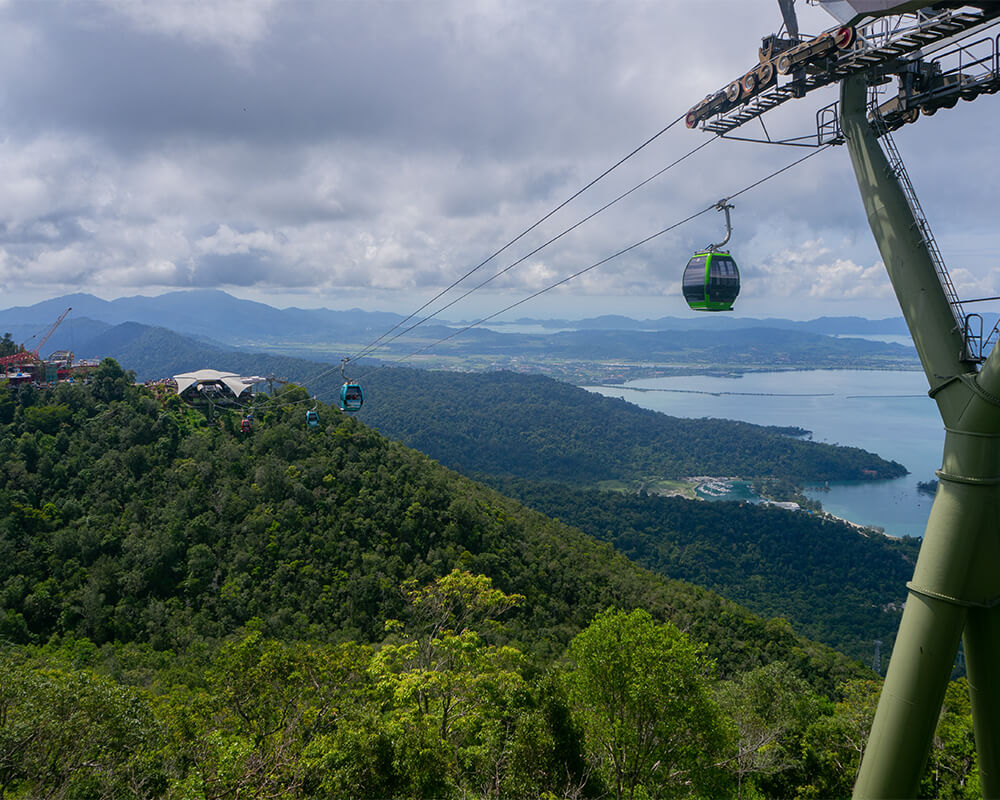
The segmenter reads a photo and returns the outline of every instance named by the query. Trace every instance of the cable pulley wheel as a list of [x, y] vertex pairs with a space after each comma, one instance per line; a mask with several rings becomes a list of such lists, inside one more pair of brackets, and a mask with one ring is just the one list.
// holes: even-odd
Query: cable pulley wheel
[[763, 89], [768, 86], [775, 80], [776, 76], [774, 65], [769, 61], [760, 65], [757, 70], [758, 86]]

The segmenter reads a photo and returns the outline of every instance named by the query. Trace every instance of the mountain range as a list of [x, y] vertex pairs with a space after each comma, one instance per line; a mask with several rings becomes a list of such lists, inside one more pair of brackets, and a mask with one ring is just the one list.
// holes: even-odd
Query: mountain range
[[[239, 299], [219, 290], [173, 291], [157, 296], [131, 296], [108, 301], [86, 293], [71, 294], [30, 305], [0, 309], [0, 322], [10, 328], [27, 325], [43, 327], [68, 307], [72, 307], [77, 318], [86, 318], [111, 325], [131, 321], [152, 325], [165, 325], [184, 334], [207, 337], [220, 341], [259, 337], [262, 329], [273, 335], [331, 336], [378, 333], [404, 319], [402, 315], [389, 312], [372, 312], [355, 309], [346, 310], [286, 308], [280, 309], [263, 303]], [[637, 319], [621, 315], [601, 315], [579, 319], [546, 319], [523, 317], [513, 321], [490, 322], [490, 327], [501, 331], [508, 326], [535, 326], [550, 329], [645, 331], [765, 328], [796, 330], [829, 335], [908, 335], [902, 316], [874, 320], [855, 316], [821, 317], [806, 321], [777, 318], [759, 318], [724, 315], [699, 315]], [[446, 321], [437, 318], [437, 324], [463, 326], [477, 321], [473, 320]]]
[[[128, 322], [167, 327], [185, 335], [230, 344], [260, 341], [268, 337], [279, 341], [288, 337], [344, 337], [352, 341], [377, 333], [401, 320], [401, 315], [385, 312], [369, 312], [356, 309], [337, 311], [322, 309], [276, 308], [262, 303], [239, 299], [219, 290], [174, 291], [153, 297], [137, 296], [106, 301], [89, 294], [73, 294], [47, 300], [30, 306], [14, 307], [0, 311], [0, 328], [21, 334], [13, 336], [17, 342], [46, 329], [68, 306], [74, 310], [64, 325], [67, 329], [84, 322], [87, 335], [94, 332], [93, 322], [109, 327]], [[52, 341], [64, 340], [67, 331], [58, 330]]]
[[[617, 379], [632, 377], [639, 363], [698, 370], [841, 367], [876, 368], [917, 368], [916, 354], [912, 347], [860, 338], [836, 338], [846, 333], [880, 335], [905, 333], [901, 320], [864, 320], [852, 317], [826, 318], [805, 322], [771, 319], [763, 320], [697, 315], [689, 319], [636, 320], [610, 316], [577, 321], [531, 321], [552, 329], [551, 333], [523, 333], [472, 327], [456, 337], [457, 324], [431, 320], [411, 332], [399, 314], [358, 310], [279, 309], [260, 303], [237, 299], [221, 291], [192, 291], [106, 301], [86, 294], [67, 295], [30, 306], [0, 310], [0, 329], [31, 350], [59, 315], [70, 306], [73, 310], [42, 348], [43, 356], [55, 350], [71, 350], [79, 357], [118, 356], [128, 340], [143, 336], [144, 327], [163, 327], [189, 340], [170, 351], [179, 366], [183, 352], [195, 355], [198, 343], [222, 349], [308, 356], [311, 360], [337, 362], [400, 326], [373, 354], [385, 359], [405, 359], [417, 354], [439, 367], [463, 359], [457, 366], [481, 369], [525, 365], [576, 382], [616, 380], [609, 363], [619, 360], [632, 364], [631, 372], [617, 375]], [[604, 362], [604, 372], [581, 374], [579, 364]], [[139, 364], [129, 362], [141, 378], [164, 377], [145, 373]], [[195, 369], [204, 364], [187, 363], [178, 370]]]

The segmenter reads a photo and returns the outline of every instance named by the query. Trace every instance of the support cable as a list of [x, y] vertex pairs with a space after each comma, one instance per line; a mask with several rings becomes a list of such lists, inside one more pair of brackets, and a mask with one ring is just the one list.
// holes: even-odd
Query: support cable
[[[620, 250], [615, 253], [532, 294], [496, 312], [467, 325], [397, 360], [384, 363], [365, 373], [356, 380], [361, 381], [370, 375], [388, 366], [398, 364], [435, 347], [455, 337], [562, 285], [659, 237], [716, 208], [717, 202], [709, 206]], [[819, 148], [752, 183], [719, 202], [727, 202], [748, 192], [834, 146], [827, 144]], [[302, 382], [302, 386], [307, 386], [336, 371], [340, 365], [324, 370]]]
[[[461, 328], [397, 360], [385, 363], [365, 373], [359, 378], [359, 382], [374, 373], [393, 364], [398, 364], [435, 347], [447, 341], [581, 276], [687, 223], [704, 214], [717, 208], [718, 203], [713, 203], [705, 208], [622, 249], [576, 272], [493, 313]], [[833, 146], [828, 144], [777, 170], [725, 198], [721, 202], [728, 202], [774, 178]]]
[[538, 220], [436, 295], [350, 358], [347, 360], [357, 360], [365, 355], [382, 340], [428, 307], [445, 294], [506, 250], [620, 166], [668, 131], [686, 117], [681, 115], [645, 141]]
[[540, 245], [533, 250], [436, 310], [432, 312], [412, 325], [385, 339], [375, 347], [369, 347], [365, 354], [370, 354], [375, 350], [386, 346], [455, 305], [467, 297], [526, 261], [538, 253], [617, 203], [662, 175], [670, 169], [693, 155], [721, 137], [717, 136], [704, 142], [639, 183]]

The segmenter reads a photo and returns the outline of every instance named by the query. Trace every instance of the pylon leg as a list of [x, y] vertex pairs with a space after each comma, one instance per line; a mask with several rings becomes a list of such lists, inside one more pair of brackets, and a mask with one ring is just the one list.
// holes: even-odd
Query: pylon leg
[[[911, 798], [917, 796], [920, 780], [938, 720], [945, 691], [953, 666], [966, 615], [964, 606], [910, 590], [869, 739], [854, 789], [854, 798]], [[929, 524], [925, 540], [935, 536]], [[926, 560], [923, 549], [919, 560]], [[918, 561], [917, 574], [922, 571]]]
[[969, 680], [981, 786], [984, 798], [1000, 798], [1000, 605], [989, 609], [981, 608], [969, 609], [964, 638], [964, 645], [967, 673]]

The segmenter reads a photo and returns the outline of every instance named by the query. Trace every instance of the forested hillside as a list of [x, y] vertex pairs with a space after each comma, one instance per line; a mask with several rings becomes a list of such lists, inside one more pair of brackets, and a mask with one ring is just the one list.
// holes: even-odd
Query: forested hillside
[[710, 419], [682, 419], [647, 410], [618, 399], [604, 397], [546, 377], [505, 372], [475, 374], [390, 368], [373, 371], [365, 384], [372, 398], [358, 415], [368, 424], [460, 471], [591, 485], [610, 479], [672, 478], [699, 475], [787, 478], [793, 482], [897, 477], [906, 474], [906, 468], [860, 449], [795, 439], [749, 423]]
[[[846, 794], [879, 686], [861, 666], [798, 636], [783, 619], [766, 621], [709, 591], [651, 574], [603, 544], [453, 473], [322, 404], [318, 430], [304, 426], [305, 393], [293, 387], [259, 409], [253, 432], [240, 434], [236, 414], [212, 422], [172, 397], [162, 402], [136, 387], [114, 362], [105, 361], [89, 386], [63, 384], [50, 391], [0, 386], [0, 597], [3, 610], [0, 655], [0, 793], [13, 797], [524, 797], [685, 796], [832, 797]], [[928, 771], [927, 796], [958, 791], [976, 779], [973, 763], [947, 771], [963, 758], [971, 724], [960, 687], [949, 696], [945, 730]]]
[[871, 661], [874, 640], [881, 640], [884, 658], [891, 650], [920, 544], [918, 539], [895, 540], [879, 535], [860, 535], [856, 528], [839, 521], [762, 505], [702, 502], [672, 497], [581, 489], [552, 483], [505, 480], [492, 482], [499, 490], [535, 509], [609, 543], [632, 560], [657, 572], [711, 589], [765, 616], [783, 616], [802, 632], [860, 660]]
[[[528, 602], [507, 621], [509, 638], [545, 658], [560, 653], [572, 636], [609, 602], [643, 606], [672, 619], [708, 645], [724, 674], [736, 673], [785, 648], [826, 687], [853, 669], [833, 652], [798, 642], [714, 595], [686, 584], [663, 582], [570, 527], [556, 523], [431, 462], [427, 457], [389, 440], [335, 409], [321, 406], [318, 432], [304, 425], [306, 393], [293, 388], [257, 414], [257, 428], [249, 435], [238, 434], [239, 416], [228, 414], [216, 427], [172, 397], [166, 405], [137, 389], [110, 360], [102, 367], [92, 386], [62, 384], [52, 391], [0, 391], [3, 538], [0, 559], [5, 639], [39, 643], [54, 634], [84, 636], [96, 641], [142, 641], [169, 648], [196, 638], [219, 638], [255, 617], [264, 621], [263, 634], [336, 640], [345, 636], [371, 642], [382, 636], [384, 621], [404, 614], [404, 595], [395, 588], [412, 578], [423, 585], [457, 566], [492, 578], [501, 590], [523, 594]], [[725, 643], [738, 639], [754, 645], [742, 654], [728, 649]]]
[[[359, 418], [381, 431], [459, 471], [593, 485], [600, 480], [707, 475], [775, 476], [795, 482], [899, 477], [906, 468], [859, 449], [793, 439], [761, 426], [726, 420], [691, 420], [672, 417], [611, 398], [604, 397], [547, 377], [502, 371], [483, 373], [417, 370], [362, 362], [351, 367], [355, 377], [364, 373], [368, 401]], [[336, 366], [283, 356], [225, 350], [178, 335], [167, 329], [128, 323], [110, 329], [89, 343], [85, 355], [111, 353], [144, 380], [156, 379], [208, 366], [247, 375], [274, 375], [305, 384], [312, 394], [333, 403], [343, 381]]]

